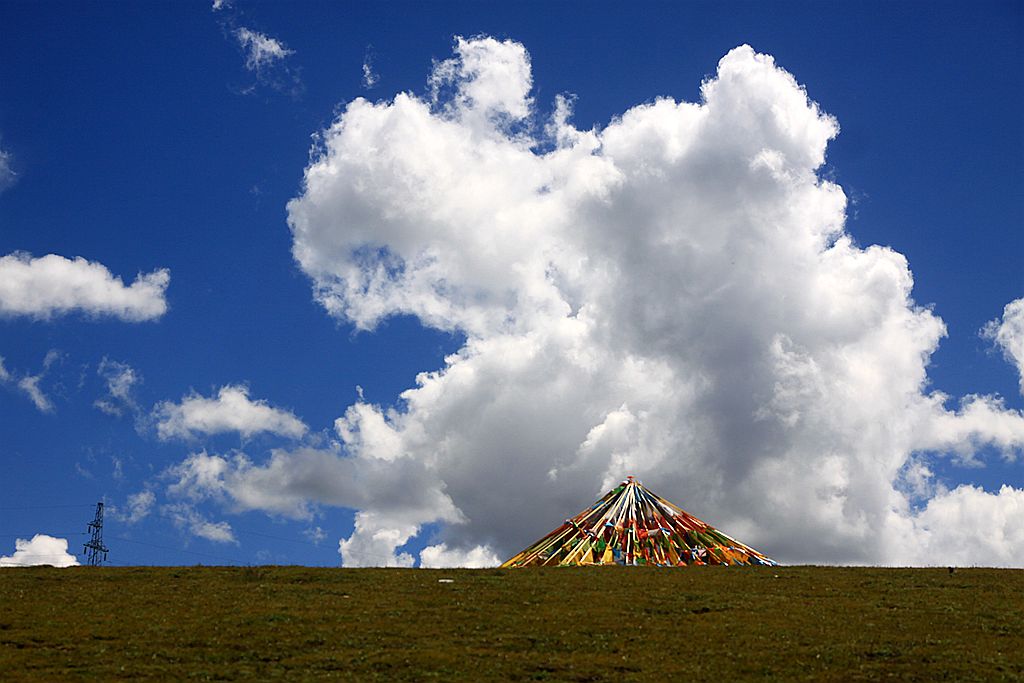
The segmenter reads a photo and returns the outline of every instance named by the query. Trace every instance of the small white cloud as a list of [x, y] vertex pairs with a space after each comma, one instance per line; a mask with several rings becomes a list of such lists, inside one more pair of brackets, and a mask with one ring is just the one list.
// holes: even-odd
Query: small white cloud
[[426, 547], [420, 552], [420, 568], [479, 568], [494, 567], [501, 564], [501, 559], [487, 546], [476, 546], [467, 550], [448, 547], [444, 542], [440, 544]]
[[151, 512], [154, 506], [156, 499], [155, 495], [153, 491], [146, 489], [128, 496], [125, 509], [116, 511], [117, 518], [129, 524], [135, 524], [148, 516]]
[[104, 356], [97, 370], [97, 374], [104, 379], [107, 386], [107, 396], [97, 399], [94, 403], [95, 407], [105, 413], [115, 416], [122, 416], [126, 411], [135, 412], [139, 409], [133, 397], [132, 390], [135, 385], [141, 382], [141, 377], [130, 365], [110, 360]]
[[43, 376], [25, 376], [18, 383], [18, 387], [28, 396], [40, 412], [51, 413], [55, 410], [53, 403], [39, 387], [39, 383]]
[[0, 557], [0, 567], [14, 567], [44, 565], [59, 567], [77, 566], [79, 562], [75, 556], [68, 553], [68, 543], [67, 539], [53, 537], [45, 534], [35, 534], [31, 540], [15, 539], [15, 552], [10, 556]]
[[104, 399], [97, 399], [93, 405], [100, 411], [112, 416], [117, 417], [121, 416], [123, 412], [120, 407], [113, 403]]
[[212, 522], [205, 520], [199, 520], [191, 523], [190, 529], [193, 535], [212, 541], [222, 543], [237, 543], [230, 525], [226, 522]]
[[211, 522], [191, 506], [184, 503], [162, 506], [162, 512], [174, 522], [175, 526], [195, 536], [219, 543], [238, 543], [228, 522]]
[[42, 370], [37, 375], [18, 375], [7, 370], [2, 363], [4, 358], [0, 357], [0, 384], [12, 384], [29, 398], [39, 411], [50, 414], [56, 410], [52, 401], [41, 388], [40, 383], [53, 363], [59, 360], [61, 356], [60, 352], [51, 349], [44, 358]]
[[13, 185], [17, 180], [17, 174], [12, 167], [12, 157], [9, 152], [0, 149], [0, 193]]
[[55, 254], [34, 258], [24, 252], [16, 252], [0, 257], [0, 316], [28, 316], [40, 319], [49, 319], [55, 316], [79, 311], [91, 317], [112, 316], [131, 322], [150, 320], [161, 317], [167, 310], [165, 293], [170, 277], [168, 269], [159, 269], [147, 274], [141, 274], [127, 287], [102, 264], [77, 257], [72, 260]]
[[1015, 365], [1018, 371], [1021, 391], [1024, 395], [1024, 296], [1011, 302], [1004, 307], [1002, 318], [990, 321], [982, 330], [982, 336], [991, 340], [1001, 348], [1007, 360]]
[[211, 11], [215, 12], [230, 8], [232, 5], [232, 0], [213, 0], [211, 8]]
[[295, 53], [278, 40], [261, 33], [243, 27], [235, 30], [234, 34], [246, 55], [245, 67], [251, 71], [258, 71]]
[[317, 545], [324, 540], [327, 536], [326, 532], [319, 526], [306, 529], [303, 533], [311, 542]]
[[372, 50], [368, 49], [364, 58], [362, 66], [363, 79], [362, 80], [363, 87], [367, 89], [371, 89], [376, 86], [379, 80], [379, 76], [375, 71], [373, 67], [373, 57]]
[[307, 432], [308, 427], [291, 412], [272, 407], [262, 400], [254, 401], [249, 399], [247, 387], [240, 385], [229, 385], [221, 388], [216, 398], [207, 398], [194, 393], [184, 397], [180, 403], [165, 401], [155, 406], [154, 415], [157, 422], [157, 432], [160, 439], [182, 438], [186, 439], [201, 435], [209, 435], [227, 432], [237, 432], [245, 437], [264, 432], [297, 439]]

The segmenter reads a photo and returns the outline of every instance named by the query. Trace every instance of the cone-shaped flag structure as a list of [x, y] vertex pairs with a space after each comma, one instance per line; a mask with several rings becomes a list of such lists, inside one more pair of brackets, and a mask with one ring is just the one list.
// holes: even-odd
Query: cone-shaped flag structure
[[628, 478], [590, 507], [584, 510], [538, 541], [505, 562], [502, 567], [599, 565], [607, 564], [673, 566], [704, 565], [776, 565], [775, 561], [726, 535], [650, 491], [632, 477]]

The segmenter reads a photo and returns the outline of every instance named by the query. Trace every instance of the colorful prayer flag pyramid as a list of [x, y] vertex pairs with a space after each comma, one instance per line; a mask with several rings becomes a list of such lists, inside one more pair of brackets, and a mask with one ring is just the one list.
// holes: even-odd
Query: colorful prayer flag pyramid
[[593, 505], [565, 522], [559, 527], [504, 563], [502, 567], [602, 565], [645, 565], [668, 566], [709, 565], [777, 565], [775, 561], [728, 536], [655, 494], [630, 476]]

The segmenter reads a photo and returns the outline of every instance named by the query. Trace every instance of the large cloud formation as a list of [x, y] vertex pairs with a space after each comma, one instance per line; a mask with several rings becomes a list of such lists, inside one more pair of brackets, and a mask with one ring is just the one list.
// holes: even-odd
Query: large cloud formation
[[434, 64], [428, 99], [401, 93], [389, 101], [353, 100], [321, 137], [322, 147], [305, 172], [303, 192], [287, 205], [295, 257], [328, 313], [367, 331], [391, 315], [414, 315], [425, 325], [464, 334], [465, 344], [438, 370], [421, 373], [396, 408], [357, 402], [335, 424], [341, 442], [335, 450], [280, 450], [265, 464], [205, 455], [206, 486], [240, 507], [300, 515], [307, 500], [357, 508], [355, 532], [339, 544], [344, 564], [410, 564], [401, 546], [428, 528], [432, 544], [419, 557], [424, 564], [488, 564], [518, 549], [631, 473], [684, 507], [784, 562], [1024, 564], [1024, 492], [1008, 486], [992, 492], [969, 486], [946, 490], [932, 477], [930, 463], [951, 453], [968, 460], [990, 444], [1012, 459], [1024, 443], [1024, 417], [990, 396], [972, 396], [951, 407], [949, 397], [929, 389], [926, 367], [946, 329], [938, 315], [914, 301], [907, 259], [888, 247], [859, 247], [845, 229], [846, 200], [841, 187], [817, 175], [838, 126], [774, 60], [743, 45], [724, 56], [696, 104], [663, 98], [630, 109], [598, 131], [574, 128], [569, 98], [559, 98], [550, 121], [537, 120], [528, 52], [518, 43], [483, 37], [457, 41], [453, 58]]

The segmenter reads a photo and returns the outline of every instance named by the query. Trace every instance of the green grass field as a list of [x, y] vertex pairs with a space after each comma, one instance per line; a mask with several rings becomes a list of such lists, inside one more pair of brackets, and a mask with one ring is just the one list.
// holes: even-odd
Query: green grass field
[[961, 569], [951, 576], [946, 569], [780, 568], [701, 567], [681, 569], [603, 567], [503, 570], [437, 570], [198, 567], [194, 568], [0, 569], [0, 678], [7, 681], [136, 678], [192, 680], [259, 679], [442, 680], [693, 681], [759, 678], [817, 680], [1024, 680], [1024, 570]]

